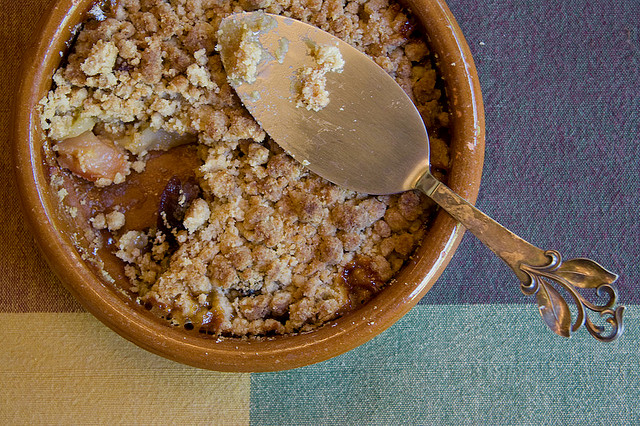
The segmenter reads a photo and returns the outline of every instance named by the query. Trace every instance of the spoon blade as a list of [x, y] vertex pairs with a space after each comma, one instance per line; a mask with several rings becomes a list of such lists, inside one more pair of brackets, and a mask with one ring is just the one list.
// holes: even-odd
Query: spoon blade
[[[310, 25], [285, 17], [256, 12], [231, 15], [222, 21], [219, 39], [222, 61], [228, 73], [234, 50], [232, 29], [244, 23], [266, 18], [269, 23], [264, 30], [257, 30], [252, 33], [262, 52], [254, 81], [236, 80], [231, 83], [245, 106], [270, 137], [296, 159], [317, 174], [334, 183], [353, 190], [370, 194], [390, 194], [412, 189], [420, 177], [428, 170], [429, 158], [428, 136], [422, 118], [411, 100], [400, 86], [379, 66], [364, 54], [336, 37]], [[329, 93], [329, 103], [317, 112], [298, 105], [300, 72], [303, 68], [317, 65], [311, 54], [313, 46], [337, 46], [345, 63], [342, 72], [326, 72], [326, 88]]]

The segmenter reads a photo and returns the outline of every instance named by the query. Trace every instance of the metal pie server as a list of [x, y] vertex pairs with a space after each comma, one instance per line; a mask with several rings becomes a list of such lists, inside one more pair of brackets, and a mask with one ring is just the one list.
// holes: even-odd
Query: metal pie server
[[[613, 285], [618, 276], [591, 260], [579, 258], [563, 261], [558, 251], [537, 248], [511, 232], [473, 206], [431, 175], [429, 168], [429, 139], [423, 120], [412, 102], [395, 80], [367, 56], [343, 41], [313, 26], [285, 17], [256, 12], [231, 15], [222, 21], [218, 41], [223, 63], [227, 72], [241, 60], [256, 66], [255, 73], [247, 78], [229, 79], [245, 106], [268, 134], [293, 157], [314, 172], [337, 185], [368, 194], [389, 194], [415, 189], [422, 191], [478, 238], [509, 266], [521, 281], [521, 290], [525, 295], [535, 295], [543, 320], [557, 334], [568, 337], [583, 325], [594, 338], [603, 341], [611, 341], [622, 335], [624, 306], [616, 306], [617, 294]], [[345, 63], [342, 73], [328, 72], [326, 76], [330, 99], [327, 106], [315, 112], [300, 105], [299, 94], [301, 69], [318, 66], [312, 52], [315, 46], [337, 46]], [[248, 29], [246, 43], [259, 47], [260, 53], [253, 52], [253, 59], [239, 48], [237, 30]], [[607, 326], [595, 324], [587, 315], [588, 310], [600, 314]], [[576, 305], [575, 320], [567, 302], [558, 289], [562, 289]], [[592, 291], [602, 303], [591, 303], [583, 293]]]

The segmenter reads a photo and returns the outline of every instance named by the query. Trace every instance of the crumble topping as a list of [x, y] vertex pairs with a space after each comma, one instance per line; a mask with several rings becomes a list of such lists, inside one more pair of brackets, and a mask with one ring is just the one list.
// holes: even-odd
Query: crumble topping
[[263, 49], [257, 37], [260, 32], [267, 31], [277, 25], [274, 19], [262, 13], [256, 15], [235, 17], [223, 22], [217, 34], [220, 41], [217, 47], [221, 54], [229, 80], [234, 85], [239, 85], [244, 81], [250, 84], [256, 81], [257, 67], [263, 55]]
[[310, 54], [314, 60], [314, 66], [305, 67], [298, 71], [299, 76], [298, 87], [297, 107], [305, 107], [309, 110], [318, 111], [329, 105], [329, 93], [326, 89], [326, 73], [331, 72], [342, 72], [345, 63], [337, 46], [323, 46], [313, 44], [310, 48]]
[[[98, 20], [86, 21], [65, 64], [55, 72], [53, 88], [41, 102], [41, 123], [61, 170], [52, 172], [51, 183], [71, 212], [85, 218], [94, 246], [110, 249], [124, 262], [132, 296], [173, 323], [213, 335], [236, 336], [260, 336], [310, 331], [367, 301], [391, 281], [423, 238], [434, 205], [418, 192], [374, 197], [340, 188], [315, 175], [282, 151], [266, 134], [242, 106], [227, 79], [216, 47], [220, 20], [231, 13], [258, 9], [295, 18], [331, 32], [370, 56], [397, 81], [414, 100], [430, 132], [433, 173], [443, 176], [449, 168], [447, 137], [448, 120], [427, 46], [408, 12], [395, 3], [384, 0], [367, 1], [309, 0], [245, 0], [224, 2], [209, 0], [142, 1], [120, 0]], [[140, 214], [137, 203], [91, 207], [69, 201], [88, 182], [111, 197], [129, 189], [137, 196], [146, 175], [153, 182], [162, 182], [160, 191], [139, 208], [158, 212], [150, 219]], [[195, 152], [197, 165], [192, 168], [193, 181], [159, 170], [154, 158], [178, 165], [187, 162], [175, 153]], [[318, 66], [339, 70], [336, 51], [317, 49]], [[254, 53], [243, 59], [252, 63], [258, 55]], [[62, 184], [72, 180], [75, 190]], [[251, 72], [238, 78], [251, 78]]]

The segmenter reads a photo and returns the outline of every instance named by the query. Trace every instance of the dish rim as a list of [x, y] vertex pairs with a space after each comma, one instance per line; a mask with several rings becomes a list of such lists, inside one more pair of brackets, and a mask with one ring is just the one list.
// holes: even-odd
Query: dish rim
[[[51, 196], [42, 165], [42, 138], [36, 106], [50, 88], [52, 72], [58, 67], [62, 49], [94, 0], [58, 0], [51, 5], [37, 26], [41, 31], [26, 52], [22, 68], [23, 79], [17, 94], [13, 120], [14, 132], [14, 168], [24, 214], [40, 248], [51, 268], [70, 293], [93, 315], [124, 338], [149, 351], [173, 360], [196, 367], [220, 371], [249, 372], [276, 371], [300, 367], [329, 359], [363, 344], [382, 332], [402, 317], [429, 291], [451, 259], [461, 240], [464, 229], [443, 211], [439, 211], [426, 237], [433, 245], [422, 244], [415, 256], [401, 271], [394, 282], [367, 304], [311, 332], [272, 338], [253, 339], [227, 338], [217, 339], [184, 332], [136, 309], [122, 309], [125, 305], [121, 296], [97, 277], [93, 269], [82, 260], [57, 216], [56, 198]], [[484, 112], [477, 72], [468, 46], [458, 25], [444, 0], [408, 0], [408, 6], [421, 21], [429, 39], [430, 48], [443, 54], [438, 58], [440, 75], [445, 75], [450, 109], [459, 112], [451, 132], [452, 170], [447, 184], [470, 202], [475, 202], [479, 189], [484, 157]]]

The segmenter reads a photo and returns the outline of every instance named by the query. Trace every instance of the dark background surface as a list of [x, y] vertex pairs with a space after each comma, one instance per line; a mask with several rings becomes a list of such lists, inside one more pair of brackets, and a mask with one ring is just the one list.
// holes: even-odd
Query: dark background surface
[[[636, 290], [639, 274], [640, 208], [640, 1], [546, 2], [506, 0], [495, 1], [451, 0], [449, 5], [465, 36], [474, 57], [482, 90], [486, 116], [486, 154], [480, 193], [476, 205], [499, 222], [540, 248], [558, 250], [564, 258], [589, 257], [620, 276], [617, 282], [621, 303], [639, 303], [640, 296]], [[424, 304], [505, 303], [531, 303], [532, 299], [521, 294], [518, 282], [510, 269], [467, 232], [458, 250], [440, 279], [420, 303]]]

